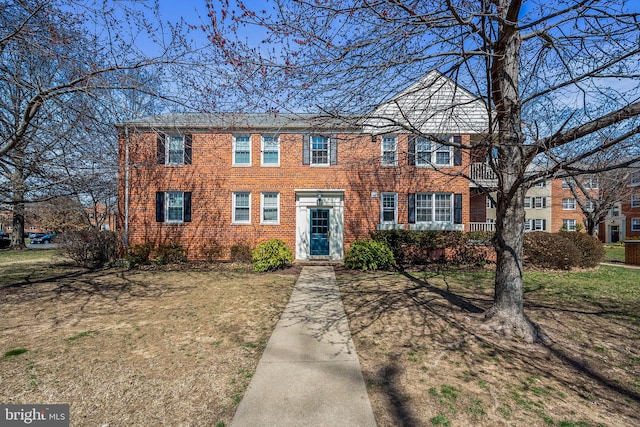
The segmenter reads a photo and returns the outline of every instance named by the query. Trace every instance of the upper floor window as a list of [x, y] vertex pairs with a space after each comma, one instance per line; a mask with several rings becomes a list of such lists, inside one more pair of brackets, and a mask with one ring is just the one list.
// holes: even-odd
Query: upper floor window
[[271, 193], [261, 193], [261, 223], [266, 224], [279, 224], [279, 193], [275, 192]]
[[632, 218], [631, 221], [631, 230], [634, 231], [640, 231], [640, 218]]
[[232, 222], [239, 224], [251, 224], [251, 193], [247, 192], [234, 192], [232, 197], [233, 209], [233, 213]]
[[563, 180], [562, 178], [562, 188], [564, 189], [568, 189], [570, 188], [570, 184], [569, 183], [568, 178], [564, 178]]
[[191, 192], [173, 191], [168, 191], [166, 192], [156, 192], [156, 222], [175, 223], [191, 222]]
[[612, 217], [616, 217], [620, 216], [620, 213], [621, 209], [619, 205], [617, 204], [611, 207], [610, 216]]
[[539, 196], [537, 197], [525, 197], [524, 203], [524, 207], [527, 208], [532, 208], [541, 209], [546, 208], [546, 198], [544, 197]]
[[409, 165], [413, 165], [424, 166], [428, 165], [437, 166], [461, 166], [462, 162], [461, 148], [448, 145], [446, 143], [461, 144], [461, 135], [444, 138], [443, 143], [426, 137], [413, 137], [409, 139]]
[[279, 152], [280, 150], [280, 141], [278, 135], [262, 135], [262, 165], [267, 166], [279, 166], [280, 160]]
[[192, 158], [192, 135], [188, 134], [182, 135], [176, 135], [158, 134], [157, 139], [157, 151], [156, 155], [158, 164], [173, 165], [178, 165], [191, 164]]
[[640, 185], [640, 171], [635, 171], [630, 174], [630, 185], [634, 186], [636, 185]]
[[632, 195], [631, 198], [631, 207], [634, 208], [639, 208], [640, 206], [640, 195]]
[[575, 210], [576, 208], [576, 202], [574, 198], [563, 198], [562, 201], [562, 209], [565, 210]]
[[251, 166], [251, 139], [250, 135], [233, 135], [233, 165], [238, 166]]
[[544, 181], [542, 181], [537, 183], [536, 182], [535, 187], [542, 188], [546, 186], [546, 182]]
[[491, 197], [487, 197], [486, 200], [487, 201], [486, 206], [489, 209], [495, 209], [496, 207], [496, 205], [494, 201]]
[[599, 187], [599, 182], [597, 177], [585, 177], [583, 181], [584, 188], [587, 189], [598, 189]]
[[585, 212], [593, 212], [595, 208], [595, 205], [593, 201], [589, 200], [585, 201]]
[[329, 136], [315, 135], [303, 135], [302, 154], [302, 163], [305, 165], [333, 165], [337, 164], [338, 150], [338, 138], [334, 135]]
[[397, 137], [393, 136], [384, 136], [382, 139], [382, 166], [397, 166]]
[[381, 223], [392, 224], [397, 224], [397, 193], [382, 193], [381, 198]]
[[322, 136], [311, 136], [311, 164], [318, 165], [329, 165], [329, 138]]

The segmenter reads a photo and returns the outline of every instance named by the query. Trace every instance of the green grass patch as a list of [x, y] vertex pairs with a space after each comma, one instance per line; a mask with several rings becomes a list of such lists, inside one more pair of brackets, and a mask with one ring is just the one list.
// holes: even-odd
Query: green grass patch
[[435, 426], [449, 426], [451, 425], [451, 421], [444, 415], [439, 415], [430, 419], [431, 423], [431, 424]]
[[98, 331], [93, 330], [89, 330], [77, 334], [67, 338], [65, 338], [65, 341], [70, 342], [74, 342], [86, 337], [93, 336], [98, 334]]
[[625, 247], [623, 243], [611, 243], [604, 246], [605, 250], [605, 255], [604, 260], [611, 262], [624, 262], [625, 258]]
[[5, 358], [6, 358], [19, 355], [27, 352], [28, 350], [24, 348], [18, 348], [5, 352], [3, 356]]

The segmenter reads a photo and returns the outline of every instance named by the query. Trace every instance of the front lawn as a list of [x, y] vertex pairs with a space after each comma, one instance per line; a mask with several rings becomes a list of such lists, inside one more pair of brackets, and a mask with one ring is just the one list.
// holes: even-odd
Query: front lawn
[[0, 403], [69, 403], [71, 413], [71, 425], [115, 426], [134, 425], [228, 425], [249, 382], [266, 343], [288, 299], [297, 274], [276, 274], [262, 275], [241, 271], [218, 271], [192, 267], [131, 270], [111, 269], [92, 271], [81, 269], [52, 258], [53, 251], [4, 252], [0, 253], [0, 319]]
[[525, 310], [548, 337], [547, 344], [529, 345], [513, 340], [506, 340], [483, 327], [483, 313], [491, 304], [493, 296], [493, 272], [487, 270], [472, 272], [392, 272], [362, 273], [343, 270], [338, 273], [344, 303], [378, 425], [453, 426], [621, 426], [640, 425], [640, 310], [640, 271], [616, 267], [602, 266], [594, 270], [573, 272], [525, 272]]

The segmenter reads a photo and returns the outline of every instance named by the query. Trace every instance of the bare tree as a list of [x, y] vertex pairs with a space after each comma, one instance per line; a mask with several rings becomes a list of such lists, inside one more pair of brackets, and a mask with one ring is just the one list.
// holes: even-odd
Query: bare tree
[[[383, 129], [399, 129], [429, 138], [438, 133], [429, 127], [433, 116], [424, 100], [409, 102], [413, 94], [405, 92], [405, 100], [393, 98], [434, 69], [474, 94], [484, 103], [486, 125], [482, 138], [474, 138], [468, 144], [453, 140], [445, 143], [487, 156], [497, 179], [495, 248], [497, 252], [494, 304], [486, 314], [488, 325], [507, 334], [515, 334], [530, 341], [537, 339], [536, 330], [523, 311], [522, 260], [525, 192], [532, 183], [564, 173], [573, 176], [623, 167], [639, 155], [637, 117], [640, 113], [638, 60], [640, 56], [638, 12], [633, 1], [615, 0], [563, 0], [553, 3], [541, 0], [436, 0], [429, 2], [409, 0], [380, 0], [315, 2], [302, 0], [275, 0], [263, 10], [251, 10], [239, 0], [235, 4], [207, 2], [211, 18], [207, 32], [217, 55], [222, 55], [228, 68], [236, 72], [236, 82], [247, 100], [255, 93], [261, 97], [252, 104], [279, 110], [306, 109], [351, 121], [353, 113], [364, 114], [365, 122], [386, 123]], [[628, 158], [593, 170], [588, 161], [613, 146], [627, 148]], [[265, 32], [262, 43], [237, 35], [245, 27]], [[593, 143], [589, 136], [604, 129], [614, 136], [603, 143]], [[448, 112], [450, 122], [465, 124], [455, 105]], [[384, 102], [393, 107], [395, 114], [382, 114]], [[536, 163], [535, 173], [527, 171]], [[458, 97], [448, 99], [454, 105]]]
[[[75, 192], [74, 183], [78, 176], [88, 180], [90, 173], [101, 174], [105, 171], [94, 164], [88, 166], [83, 153], [104, 151], [95, 149], [101, 144], [115, 151], [113, 140], [110, 145], [96, 130], [109, 123], [101, 112], [112, 99], [108, 94], [112, 91], [146, 91], [149, 86], [139, 79], [144, 75], [135, 70], [160, 70], [180, 63], [189, 51], [180, 34], [181, 27], [163, 28], [157, 16], [157, 8], [143, 8], [141, 3], [103, 2], [88, 0], [19, 0], [0, 3], [0, 150], [0, 200], [13, 208], [12, 248], [24, 247], [23, 237], [25, 204]], [[149, 54], [142, 51], [139, 45], [142, 39]], [[114, 183], [115, 162], [111, 162]], [[115, 134], [111, 128], [105, 135]]]

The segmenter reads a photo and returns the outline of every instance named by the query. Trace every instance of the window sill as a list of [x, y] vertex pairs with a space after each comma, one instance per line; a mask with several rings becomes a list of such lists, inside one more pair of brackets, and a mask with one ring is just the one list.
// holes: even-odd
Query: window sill
[[232, 221], [231, 225], [251, 225], [251, 222], [240, 222]]
[[250, 164], [234, 164], [236, 163], [232, 164], [232, 167], [245, 167], [247, 168], [253, 166]]
[[431, 222], [427, 223], [419, 223], [409, 224], [409, 230], [425, 230], [448, 231], [464, 231], [464, 224], [444, 223]]
[[403, 230], [405, 229], [405, 225], [404, 224], [390, 223], [380, 223], [378, 224], [377, 225], [377, 230], [393, 230], [397, 229], [399, 230]]

